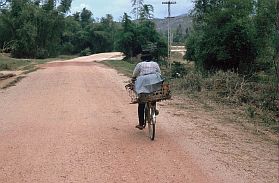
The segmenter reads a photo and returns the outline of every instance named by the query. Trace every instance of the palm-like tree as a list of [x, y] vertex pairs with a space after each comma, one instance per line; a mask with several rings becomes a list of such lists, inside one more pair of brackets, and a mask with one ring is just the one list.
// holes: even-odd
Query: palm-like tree
[[154, 10], [153, 6], [149, 4], [145, 4], [141, 7], [140, 12], [140, 19], [151, 19], [153, 18], [153, 14]]
[[132, 12], [135, 16], [137, 20], [139, 18], [139, 14], [142, 6], [143, 6], [144, 0], [131, 0], [132, 6], [133, 7]]
[[[56, 9], [57, 7], [57, 10], [63, 13], [65, 13], [69, 11], [71, 7], [72, 0], [38, 0], [39, 3], [48, 6], [48, 9], [51, 10]], [[58, 8], [57, 6], [57, 4], [59, 4]]]

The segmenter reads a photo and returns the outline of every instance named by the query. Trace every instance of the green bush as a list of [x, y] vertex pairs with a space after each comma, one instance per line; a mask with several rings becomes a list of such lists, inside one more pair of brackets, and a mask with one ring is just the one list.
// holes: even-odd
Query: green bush
[[85, 48], [87, 49], [82, 50], [79, 55], [82, 56], [86, 56], [91, 55], [91, 51], [90, 48]]
[[273, 23], [276, 22], [276, 2], [264, 0], [265, 1], [242, 0], [208, 1], [196, 0], [193, 14], [193, 30], [186, 41], [187, 52], [185, 58], [191, 61], [195, 61], [196, 67], [202, 71], [231, 70], [236, 70], [240, 73], [245, 74], [251, 74], [258, 71], [267, 71], [274, 68], [273, 60], [276, 54], [276, 25]]
[[36, 58], [39, 59], [44, 59], [49, 57], [49, 53], [48, 50], [47, 50], [43, 48], [39, 49], [38, 50], [36, 53]]
[[276, 110], [276, 87], [275, 76], [268, 76], [262, 77], [257, 76], [249, 77], [243, 76], [237, 73], [229, 71], [225, 72], [223, 71], [219, 71], [215, 73], [206, 75], [207, 76], [203, 75], [199, 72], [196, 71], [187, 73], [183, 78], [174, 79], [172, 83], [173, 83], [173, 89], [179, 91], [183, 91], [192, 94], [200, 96], [205, 96], [218, 102], [223, 102], [223, 103], [247, 106], [246, 113], [249, 117], [253, 118], [257, 115], [262, 119], [267, 115], [269, 119], [262, 120], [266, 126], [273, 125], [276, 118], [272, 119], [272, 114], [275, 114]]
[[222, 71], [217, 72], [217, 73], [210, 75], [206, 78], [204, 78], [204, 83], [203, 88], [208, 91], [214, 92], [216, 98], [239, 104], [250, 104], [256, 107], [261, 109], [275, 111], [275, 99], [276, 93], [275, 88], [275, 82], [272, 80], [262, 81], [257, 78], [247, 78], [236, 73], [230, 71], [226, 72]]
[[10, 66], [8, 64], [4, 63], [3, 63], [1, 64], [0, 65], [0, 70], [11, 70]]
[[62, 50], [63, 54], [73, 54], [74, 52], [74, 48], [73, 44], [72, 44], [68, 42], [69, 43], [65, 43], [63, 46], [63, 49]]
[[190, 92], [200, 92], [202, 90], [203, 80], [202, 74], [197, 72], [190, 72], [182, 78], [178, 79], [174, 82], [174, 86], [176, 90], [182, 90]]
[[187, 72], [185, 66], [179, 62], [175, 62], [172, 64], [171, 73], [171, 77], [175, 78], [184, 77], [182, 76], [186, 75]]
[[215, 73], [210, 75], [206, 78], [205, 77], [204, 85], [204, 89], [210, 91], [215, 91], [215, 93], [219, 96], [217, 97], [227, 98], [232, 98], [237, 91], [239, 87], [241, 87], [243, 80], [238, 74], [230, 71], [226, 72], [222, 71], [219, 71]]

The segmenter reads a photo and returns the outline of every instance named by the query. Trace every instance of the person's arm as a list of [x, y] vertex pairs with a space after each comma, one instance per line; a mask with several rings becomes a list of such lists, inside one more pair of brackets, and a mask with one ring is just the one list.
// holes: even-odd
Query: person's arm
[[135, 78], [139, 76], [140, 72], [140, 63], [138, 63], [135, 68], [133, 72], [133, 74], [132, 78]]
[[157, 67], [156, 65], [156, 72], [160, 73], [161, 75], [161, 71], [158, 63], [156, 63]]

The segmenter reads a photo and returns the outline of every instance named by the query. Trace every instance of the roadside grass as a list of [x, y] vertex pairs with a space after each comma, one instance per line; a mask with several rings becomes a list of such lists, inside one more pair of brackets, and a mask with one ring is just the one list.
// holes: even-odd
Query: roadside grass
[[32, 65], [32, 61], [31, 60], [23, 59], [17, 59], [11, 58], [7, 56], [3, 55], [0, 55], [0, 71], [4, 70], [8, 70], [10, 71], [15, 70], [19, 70], [19, 68], [27, 66]]
[[[197, 102], [208, 112], [221, 111], [220, 118], [224, 119], [224, 121], [233, 121], [237, 124], [251, 128], [258, 133], [263, 133], [267, 130], [275, 134], [278, 130], [278, 125], [275, 118], [276, 113], [274, 100], [275, 92], [271, 88], [275, 88], [273, 80], [275, 79], [270, 77], [267, 81], [257, 77], [253, 80], [244, 78], [244, 77], [232, 72], [218, 72], [218, 73], [205, 76], [198, 72], [195, 72], [193, 67], [190, 65], [182, 65], [178, 64], [170, 69], [163, 65], [160, 66], [164, 77], [170, 82], [173, 95], [183, 99], [184, 98], [189, 98]], [[124, 74], [130, 77], [137, 62], [125, 61], [105, 61], [104, 64], [115, 69]], [[184, 73], [181, 77], [173, 77], [176, 72]], [[187, 108], [187, 103], [182, 105]], [[180, 68], [185, 66], [185, 68]]]
[[107, 61], [100, 62], [103, 63], [103, 64], [115, 69], [121, 73], [129, 77], [131, 77], [135, 66], [136, 66], [136, 64], [138, 63], [134, 62], [119, 60], [111, 60]]
[[[265, 75], [264, 77], [256, 74], [252, 76], [242, 76], [237, 73], [229, 71], [225, 72], [223, 71], [219, 71], [215, 73], [209, 73], [205, 75], [192, 69], [187, 69], [186, 67], [184, 76], [180, 78], [171, 78], [173, 92], [180, 96], [186, 96], [205, 104], [204, 107], [208, 108], [207, 104], [209, 101], [217, 104], [212, 107], [220, 106], [226, 107], [228, 112], [227, 115], [228, 117], [233, 110], [238, 110], [237, 114], [231, 114], [232, 118], [243, 120], [235, 120], [240, 124], [246, 121], [247, 125], [253, 125], [255, 130], [258, 132], [269, 131], [273, 133], [278, 132], [278, 124], [276, 120], [276, 106], [275, 102], [276, 94], [276, 80], [275, 75]], [[220, 110], [217, 107], [216, 110]]]
[[58, 60], [64, 60], [71, 59], [76, 57], [78, 56], [74, 56], [62, 55], [55, 58], [41, 59], [18, 59], [12, 58], [7, 54], [0, 54], [0, 71], [6, 70], [9, 71], [25, 70], [26, 71], [31, 72], [35, 70], [36, 70], [37, 65], [46, 63], [51, 61]]
[[71, 59], [76, 57], [78, 56], [74, 56], [70, 55], [71, 56], [66, 55], [62, 55], [55, 58], [41, 59], [18, 59], [12, 58], [7, 54], [0, 53], [0, 71], [24, 71], [18, 76], [16, 76], [10, 79], [10, 81], [8, 81], [6, 85], [2, 83], [3, 86], [0, 86], [0, 89], [6, 89], [10, 87], [14, 86], [19, 82], [25, 77], [24, 74], [27, 74], [35, 71], [39, 69], [38, 65], [41, 64], [43, 64], [51, 61], [60, 60], [66, 60]]

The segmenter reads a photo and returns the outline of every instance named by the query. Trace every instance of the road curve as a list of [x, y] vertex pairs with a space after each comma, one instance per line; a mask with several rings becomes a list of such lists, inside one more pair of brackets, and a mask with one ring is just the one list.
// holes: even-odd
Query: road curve
[[[64, 62], [53, 62], [45, 65], [38, 71], [31, 73], [16, 86], [0, 91], [0, 182], [6, 183], [35, 182], [53, 182], [57, 183], [62, 182], [86, 183], [99, 182], [150, 182], [154, 183], [170, 182], [207, 183], [229, 182], [221, 178], [208, 173], [201, 165], [196, 163], [191, 156], [166, 129], [167, 125], [159, 125], [168, 123], [168, 113], [158, 117], [159, 122], [155, 141], [150, 141], [147, 136], [147, 130], [141, 131], [134, 128], [137, 122], [137, 105], [129, 105], [129, 99], [124, 88], [126, 77], [120, 75], [114, 70], [95, 62], [119, 56], [119, 54], [100, 54]], [[231, 183], [235, 178], [231, 177]]]

